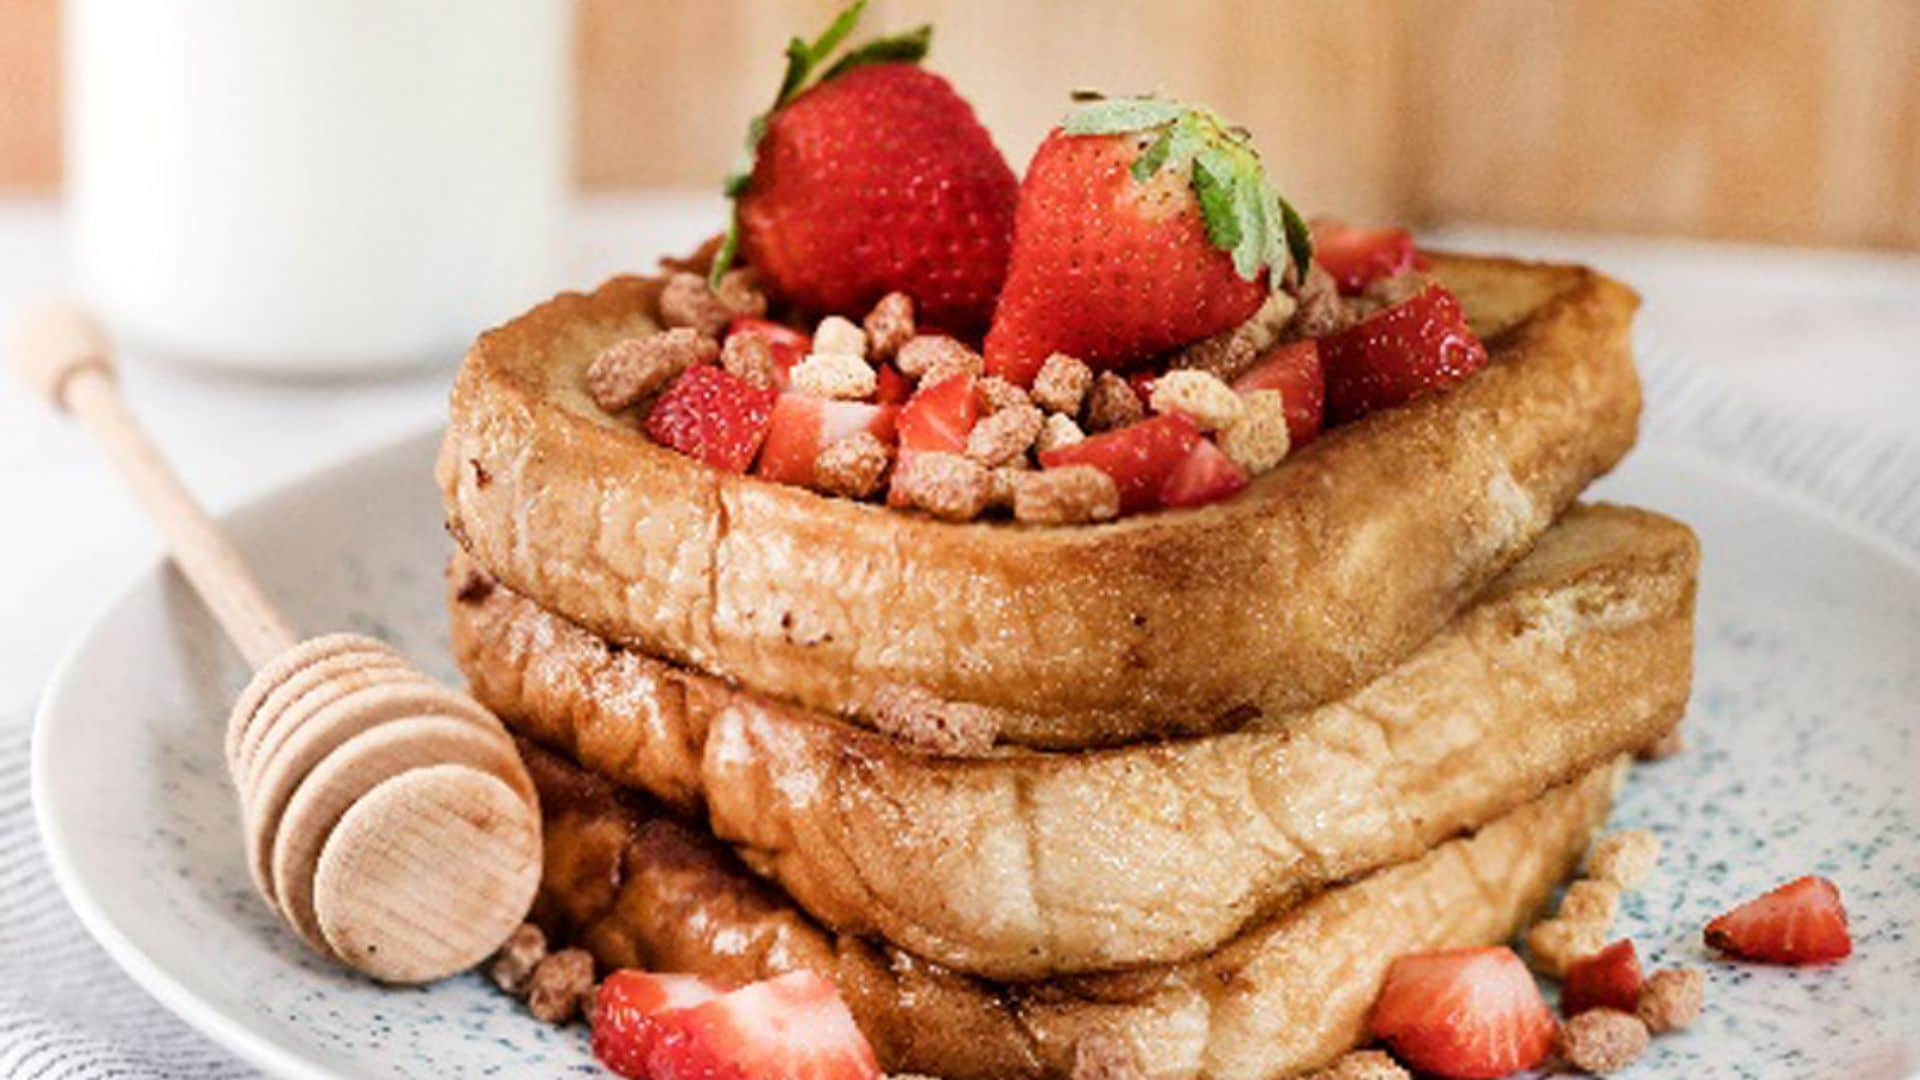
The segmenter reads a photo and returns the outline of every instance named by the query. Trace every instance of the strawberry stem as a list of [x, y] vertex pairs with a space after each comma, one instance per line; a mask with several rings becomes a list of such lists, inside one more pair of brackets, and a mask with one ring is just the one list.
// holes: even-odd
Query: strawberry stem
[[825, 30], [811, 42], [795, 36], [786, 46], [787, 65], [774, 101], [767, 111], [750, 118], [742, 153], [724, 180], [723, 191], [731, 202], [728, 230], [708, 274], [710, 283], [716, 285], [737, 256], [739, 240], [738, 199], [747, 191], [756, 165], [759, 145], [765, 136], [774, 113], [808, 89], [856, 67], [880, 63], [917, 63], [929, 52], [932, 27], [926, 24], [902, 33], [872, 39], [847, 52], [821, 72], [821, 66], [846, 41], [864, 12], [868, 0], [858, 0], [839, 12]]
[[1144, 183], [1168, 167], [1187, 170], [1212, 244], [1232, 257], [1236, 273], [1246, 280], [1255, 280], [1263, 269], [1269, 271], [1270, 287], [1278, 289], [1289, 260], [1303, 275], [1312, 257], [1311, 234], [1295, 209], [1275, 192], [1247, 130], [1227, 124], [1212, 111], [1157, 97], [1098, 98], [1076, 93], [1076, 100], [1085, 102], [1061, 122], [1068, 135], [1100, 136], [1151, 131], [1158, 132], [1129, 170], [1135, 182]]

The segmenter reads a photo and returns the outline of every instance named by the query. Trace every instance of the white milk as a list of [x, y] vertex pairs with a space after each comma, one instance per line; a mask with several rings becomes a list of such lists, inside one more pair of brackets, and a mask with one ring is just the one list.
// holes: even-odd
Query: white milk
[[549, 290], [552, 252], [568, 184], [569, 10], [560, 0], [67, 0], [66, 28], [67, 192], [85, 298], [124, 337], [164, 352], [215, 364], [285, 371], [343, 371], [456, 357], [477, 331], [500, 321]]

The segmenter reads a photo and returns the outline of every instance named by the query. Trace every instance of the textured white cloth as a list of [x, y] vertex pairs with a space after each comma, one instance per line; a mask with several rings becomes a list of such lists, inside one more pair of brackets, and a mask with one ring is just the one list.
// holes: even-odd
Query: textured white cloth
[[88, 935], [55, 886], [33, 824], [29, 786], [29, 708], [0, 710], [0, 1076], [15, 1080], [56, 1080], [60, 1078], [164, 1077], [223, 1078], [255, 1075], [253, 1071], [176, 1019], [136, 986]]

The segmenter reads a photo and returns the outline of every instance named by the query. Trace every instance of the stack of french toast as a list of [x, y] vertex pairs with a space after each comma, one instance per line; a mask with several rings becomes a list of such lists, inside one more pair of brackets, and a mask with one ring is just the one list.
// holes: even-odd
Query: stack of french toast
[[[662, 271], [559, 296], [479, 338], [459, 374], [437, 477], [456, 551], [448, 575], [453, 648], [475, 694], [518, 734], [544, 808], [546, 868], [534, 916], [550, 941], [588, 949], [600, 968], [697, 975], [706, 996], [800, 970], [835, 988], [880, 1068], [952, 1078], [1285, 1077], [1322, 1068], [1367, 1038], [1370, 1011], [1396, 958], [1508, 941], [1580, 863], [1633, 757], [1671, 738], [1688, 702], [1698, 545], [1686, 526], [1644, 510], [1576, 501], [1633, 446], [1641, 400], [1629, 342], [1634, 293], [1588, 268], [1416, 251], [1407, 234], [1312, 229], [1273, 195], [1245, 133], [1207, 112], [1151, 98], [1092, 102], [1066, 120], [1018, 181], [950, 86], [914, 65], [925, 35], [857, 49], [819, 74], [846, 27], [815, 41], [795, 40], [780, 100], [754, 127], [729, 237]], [[639, 1064], [631, 1076], [710, 1075]]]
[[[1460, 385], [1326, 433], [1227, 501], [1089, 526], [951, 523], [710, 468], [653, 444], [582, 393], [582, 369], [610, 345], [658, 326], [659, 279], [619, 279], [589, 295], [563, 295], [479, 340], [459, 378], [439, 476], [457, 552], [449, 597], [455, 651], [476, 695], [521, 735], [546, 811], [547, 868], [536, 915], [553, 937], [589, 948], [604, 967], [685, 971], [737, 983], [804, 968], [832, 978], [886, 1068], [952, 1077], [1070, 1076], [1091, 1039], [1121, 1045], [1156, 1076], [1283, 1076], [1322, 1065], [1356, 1042], [1386, 966], [1399, 955], [1508, 939], [1580, 860], [1632, 756], [1676, 726], [1688, 699], [1697, 544], [1686, 526], [1642, 510], [1574, 501], [1634, 443], [1638, 405], [1627, 289], [1587, 269], [1429, 254], [1429, 272], [1459, 297], [1490, 361]], [[877, 721], [903, 695], [924, 705], [931, 734]], [[991, 732], [968, 747], [941, 741], [945, 724]]]

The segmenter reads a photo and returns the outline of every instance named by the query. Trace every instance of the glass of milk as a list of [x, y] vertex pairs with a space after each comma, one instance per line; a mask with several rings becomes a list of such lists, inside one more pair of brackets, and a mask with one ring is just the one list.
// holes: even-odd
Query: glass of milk
[[81, 289], [93, 309], [127, 341], [172, 356], [228, 367], [316, 374], [412, 365], [455, 358], [478, 331], [510, 316], [549, 290], [554, 247], [569, 181], [569, 10], [562, 0], [68, 0], [64, 10], [66, 78], [66, 190]]

